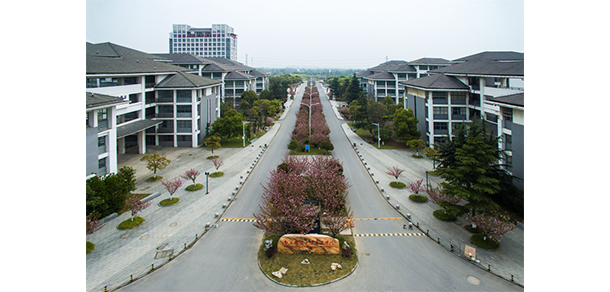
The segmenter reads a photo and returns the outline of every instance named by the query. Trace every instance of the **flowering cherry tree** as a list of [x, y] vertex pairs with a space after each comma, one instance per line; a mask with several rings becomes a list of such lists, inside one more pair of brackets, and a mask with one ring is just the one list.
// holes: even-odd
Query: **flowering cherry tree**
[[217, 171], [224, 163], [223, 159], [219, 157], [215, 158], [213, 158], [212, 161]]
[[102, 228], [106, 223], [98, 225], [99, 221], [97, 217], [97, 216], [92, 213], [86, 216], [86, 234], [91, 234], [98, 230]]
[[393, 168], [387, 168], [387, 170], [385, 173], [394, 177], [395, 177], [397, 183], [398, 181], [398, 179], [402, 174], [405, 170], [400, 168], [396, 166], [391, 167]]
[[342, 210], [338, 210], [333, 212], [328, 212], [330, 213], [325, 212], [321, 217], [321, 223], [325, 225], [329, 230], [332, 236], [334, 237], [338, 234], [347, 229], [351, 226], [348, 226], [349, 222], [353, 219], [353, 212], [349, 209], [346, 211]]
[[459, 203], [462, 199], [458, 197], [451, 197], [443, 193], [443, 191], [442, 186], [441, 186], [437, 184], [436, 186], [432, 186], [428, 188], [427, 193], [428, 193], [428, 197], [433, 203], [438, 204], [442, 201], [444, 201], [454, 205]]
[[422, 186], [423, 179], [422, 181], [421, 179], [414, 182], [409, 182], [407, 186], [407, 188], [413, 192], [413, 193], [417, 194], [421, 191], [424, 191], [424, 189]]
[[200, 172], [198, 170], [194, 169], [189, 169], [188, 171], [187, 169], [183, 175], [181, 175], [182, 178], [192, 180], [194, 185], [195, 183], [196, 185], [196, 179], [200, 174]]
[[504, 234], [512, 230], [518, 226], [514, 223], [512, 223], [508, 217], [504, 215], [492, 212], [493, 213], [487, 213], [483, 212], [470, 217], [473, 223], [482, 231], [484, 236], [484, 241], [488, 237], [493, 240], [499, 243], [501, 240]]
[[183, 182], [178, 178], [177, 178], [172, 181], [173, 180], [168, 180], [166, 181], [162, 180], [161, 182], [165, 187], [169, 193], [170, 195], [170, 200], [172, 196], [178, 189], [178, 188], [182, 186]]
[[132, 196], [125, 201], [125, 205], [131, 210], [131, 221], [133, 221], [135, 216], [137, 216], [138, 213], [147, 208], [151, 205], [151, 201], [144, 202], [134, 196]]

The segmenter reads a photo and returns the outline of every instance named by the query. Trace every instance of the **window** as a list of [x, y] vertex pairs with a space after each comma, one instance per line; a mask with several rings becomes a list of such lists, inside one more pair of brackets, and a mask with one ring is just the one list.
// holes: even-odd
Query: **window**
[[133, 103], [139, 102], [139, 94], [130, 94], [129, 96], [130, 104]]
[[447, 95], [448, 97], [447, 92], [439, 92], [436, 91], [432, 92], [433, 99], [433, 103], [436, 104], [448, 104]]
[[433, 118], [436, 119], [448, 119], [448, 108], [446, 107], [433, 107]]
[[447, 122], [434, 122], [434, 133], [437, 134], [447, 134], [448, 124]]
[[98, 137], [98, 154], [105, 153], [106, 151], [106, 137], [108, 136], [101, 136], [103, 137]]
[[192, 113], [192, 110], [191, 105], [177, 105], [177, 117], [191, 117]]
[[452, 107], [452, 119], [457, 120], [465, 120], [466, 118], [466, 108], [464, 107]]
[[106, 78], [101, 78], [99, 79], [100, 83], [100, 87], [117, 86], [118, 84], [118, 79], [116, 78], [108, 77]]
[[428, 70], [428, 66], [426, 65], [420, 65], [419, 68], [421, 70]]
[[451, 103], [454, 104], [466, 104], [466, 92], [452, 92], [451, 95]]
[[177, 102], [190, 102], [192, 101], [191, 96], [192, 93], [191, 90], [177, 90]]
[[98, 131], [100, 131], [108, 129], [108, 110], [106, 107], [105, 109], [101, 109], [97, 111], [98, 119]]
[[98, 160], [98, 175], [105, 175], [106, 173], [106, 158], [103, 158]]
[[503, 134], [504, 138], [504, 141], [505, 147], [503, 147], [507, 150], [512, 150], [512, 135], [507, 134]]
[[179, 120], [175, 123], [177, 123], [177, 132], [182, 133], [190, 133], [192, 128], [192, 124], [191, 120]]

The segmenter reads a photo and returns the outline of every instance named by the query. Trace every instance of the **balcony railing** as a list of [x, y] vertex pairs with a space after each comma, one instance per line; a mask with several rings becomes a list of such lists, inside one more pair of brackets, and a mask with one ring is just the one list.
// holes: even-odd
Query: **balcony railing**
[[434, 114], [433, 117], [436, 120], [447, 120], [448, 118], [448, 114]]
[[160, 97], [162, 98], [157, 98], [156, 101], [158, 103], [168, 102], [171, 103], [173, 102], [173, 98], [171, 97]]
[[156, 114], [156, 117], [161, 118], [172, 118], [174, 117], [173, 112], [160, 112]]
[[452, 120], [466, 120], [466, 115], [464, 114], [452, 114]]
[[191, 127], [179, 128], [181, 127], [177, 128], [177, 132], [180, 133], [190, 133], [192, 132], [192, 128]]
[[177, 115], [177, 117], [188, 117], [188, 118], [192, 117], [192, 112], [179, 112], [175, 115]]

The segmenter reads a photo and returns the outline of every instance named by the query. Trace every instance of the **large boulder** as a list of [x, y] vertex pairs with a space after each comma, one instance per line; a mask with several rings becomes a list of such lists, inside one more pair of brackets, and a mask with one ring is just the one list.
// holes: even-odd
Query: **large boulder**
[[299, 234], [285, 234], [280, 239], [277, 246], [279, 253], [290, 254], [341, 254], [339, 240], [326, 235], [312, 234], [305, 235]]

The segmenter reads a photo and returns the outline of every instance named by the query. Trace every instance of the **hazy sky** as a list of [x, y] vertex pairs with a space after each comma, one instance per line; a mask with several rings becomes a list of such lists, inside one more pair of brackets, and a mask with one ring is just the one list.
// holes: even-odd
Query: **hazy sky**
[[411, 61], [423, 57], [438, 57], [450, 60], [488, 50], [524, 51], [524, 4], [522, 0], [493, 1], [489, 0], [393, 0], [363, 1], [357, 0], [325, 1], [225, 0], [208, 1], [174, 0], [86, 0], [86, 40], [93, 43], [111, 42], [149, 53], [168, 53], [168, 40], [173, 24], [187, 24], [193, 27], [207, 28], [214, 24], [227, 24], [233, 27], [238, 37], [238, 61], [244, 63], [246, 53], [250, 67], [283, 67], [366, 68], [378, 65], [387, 59]]

